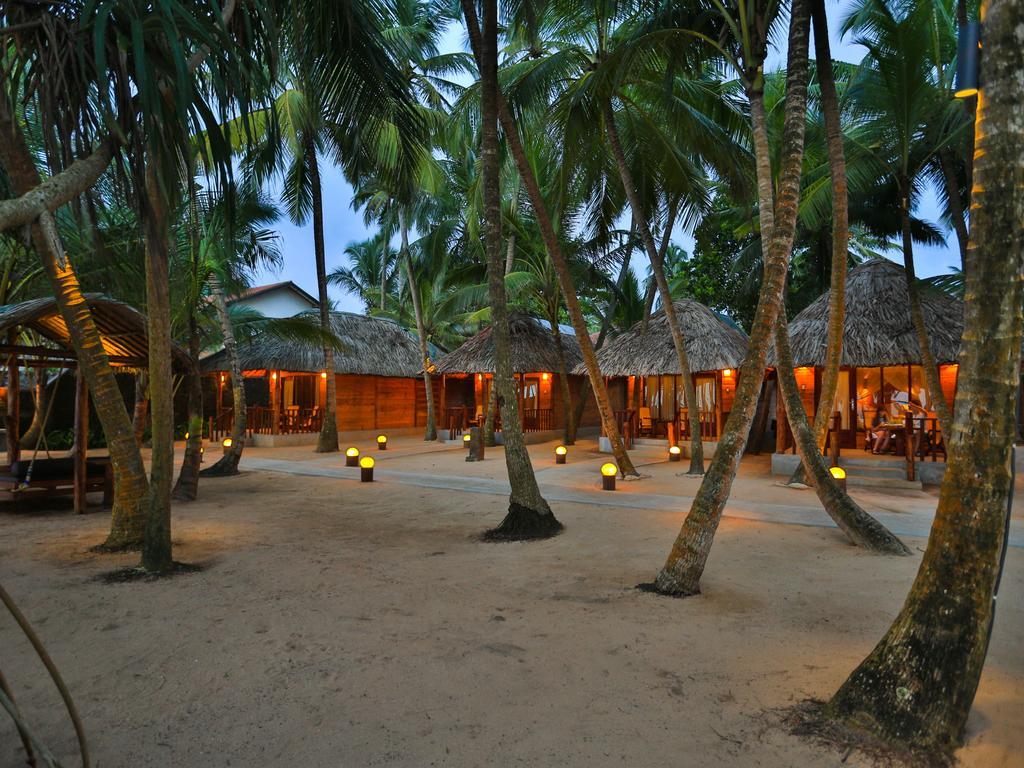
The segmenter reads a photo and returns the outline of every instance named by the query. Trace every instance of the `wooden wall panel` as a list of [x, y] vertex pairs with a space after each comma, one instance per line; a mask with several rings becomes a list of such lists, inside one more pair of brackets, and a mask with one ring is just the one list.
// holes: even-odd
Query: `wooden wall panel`
[[339, 431], [373, 429], [377, 428], [376, 419], [376, 399], [375, 376], [338, 375], [336, 384], [337, 396], [337, 415]]

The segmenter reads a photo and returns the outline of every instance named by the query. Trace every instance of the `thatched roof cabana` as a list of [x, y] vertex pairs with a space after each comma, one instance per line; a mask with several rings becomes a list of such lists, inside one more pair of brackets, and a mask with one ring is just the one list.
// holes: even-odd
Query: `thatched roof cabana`
[[[133, 307], [100, 294], [86, 294], [85, 298], [101, 336], [102, 345], [112, 365], [131, 368], [148, 368], [148, 338], [146, 317]], [[15, 347], [8, 350], [22, 356], [35, 358], [42, 364], [61, 365], [61, 360], [72, 360], [76, 358], [68, 329], [54, 297], [43, 297], [0, 307], [0, 338], [6, 338], [6, 331], [19, 327], [30, 329], [56, 345], [56, 347]], [[192, 367], [188, 355], [180, 346], [172, 344], [174, 363], [185, 369]]]
[[[389, 377], [417, 377], [423, 366], [418, 341], [415, 336], [392, 320], [344, 312], [332, 312], [331, 318], [334, 331], [344, 344], [344, 349], [335, 353], [335, 373], [340, 374], [365, 375]], [[254, 339], [239, 343], [238, 350], [242, 370], [275, 370], [317, 373], [325, 370], [323, 350], [316, 345], [305, 344], [262, 334]], [[201, 363], [203, 373], [229, 370], [227, 355], [223, 349], [204, 358]], [[319, 317], [314, 313], [302, 313], [312, 318]]]
[[[652, 315], [645, 333], [641, 322], [607, 342], [598, 353], [598, 360], [602, 373], [607, 376], [647, 376], [681, 374], [680, 367], [665, 312], [661, 310]], [[692, 372], [720, 370], [739, 367], [747, 353], [747, 337], [741, 330], [725, 322], [707, 307], [693, 300], [680, 299], [674, 305], [686, 343], [686, 351]], [[577, 372], [585, 372], [581, 365]]]
[[[510, 354], [513, 373], [544, 372], [558, 372], [560, 368], [557, 349], [554, 337], [550, 329], [537, 320], [526, 315], [514, 314], [509, 318], [510, 334]], [[444, 374], [461, 374], [494, 373], [494, 351], [491, 327], [486, 327], [455, 350], [441, 358], [436, 364], [436, 372]], [[561, 334], [561, 339], [567, 371], [571, 371], [583, 361], [575, 336]]]
[[[846, 284], [843, 344], [841, 366], [860, 367], [921, 364], [921, 352], [911, 319], [904, 267], [884, 259], [873, 259], [848, 271]], [[961, 302], [939, 291], [921, 287], [920, 294], [932, 351], [937, 363], [955, 363], [958, 359], [963, 324], [963, 306]], [[830, 292], [826, 292], [796, 316], [789, 324], [794, 363], [798, 367], [824, 365], [827, 344], [828, 306]], [[774, 365], [774, 348], [769, 351], [768, 365]]]

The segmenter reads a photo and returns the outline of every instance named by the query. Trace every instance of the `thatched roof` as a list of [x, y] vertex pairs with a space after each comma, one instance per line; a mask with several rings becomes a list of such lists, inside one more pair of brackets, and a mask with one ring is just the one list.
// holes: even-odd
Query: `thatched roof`
[[[146, 317], [133, 307], [100, 294], [86, 294], [85, 298], [101, 336], [102, 345], [112, 365], [135, 368], [148, 368], [148, 338]], [[6, 336], [6, 331], [18, 327], [30, 328], [55, 344], [55, 354], [51, 355], [41, 349], [32, 356], [42, 358], [74, 358], [74, 350], [67, 327], [54, 297], [43, 297], [0, 307], [0, 336]], [[175, 363], [186, 368], [192, 367], [188, 355], [180, 346], [171, 344]]]
[[[335, 351], [335, 371], [339, 374], [372, 375], [390, 377], [416, 377], [423, 366], [418, 341], [415, 336], [392, 320], [344, 312], [331, 312], [333, 330], [345, 345], [343, 351]], [[278, 370], [315, 373], [323, 371], [325, 366], [323, 350], [316, 345], [302, 344], [264, 334], [252, 340], [240, 342], [238, 352], [243, 370]], [[229, 369], [226, 354], [223, 349], [201, 360], [202, 372], [223, 371]]]
[[[845, 366], [878, 366], [922, 363], [920, 349], [910, 315], [906, 277], [903, 267], [885, 259], [874, 259], [849, 270], [846, 283], [844, 329], [841, 364]], [[933, 355], [938, 363], [957, 362], [963, 326], [963, 303], [939, 291], [925, 288], [920, 291], [924, 315]], [[795, 366], [824, 366], [827, 341], [828, 305], [830, 292], [826, 292], [790, 321], [790, 334]], [[774, 365], [774, 348], [769, 353], [769, 365]]]
[[[559, 368], [558, 352], [551, 330], [534, 318], [514, 313], [510, 318], [510, 350], [513, 373], [542, 372], [557, 372]], [[494, 373], [494, 352], [491, 327], [486, 327], [455, 350], [441, 358], [437, 363], [437, 373], [457, 374]], [[571, 372], [583, 360], [575, 336], [563, 334], [561, 338], [567, 370]]]
[[[641, 322], [607, 342], [598, 353], [598, 360], [602, 373], [607, 376], [644, 376], [681, 374], [680, 367], [665, 312], [661, 310], [652, 315], [645, 333]], [[683, 332], [689, 364], [693, 372], [708, 371], [739, 367], [747, 353], [747, 337], [741, 330], [725, 322], [707, 307], [693, 300], [682, 299], [673, 303]]]

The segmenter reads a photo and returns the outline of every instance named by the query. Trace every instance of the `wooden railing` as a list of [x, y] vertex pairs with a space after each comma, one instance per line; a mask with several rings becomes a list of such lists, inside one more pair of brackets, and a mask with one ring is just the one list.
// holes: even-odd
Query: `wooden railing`
[[[253, 406], [246, 409], [246, 437], [250, 437], [254, 434], [278, 434], [315, 433], [320, 431], [323, 421], [323, 408], [289, 408], [275, 413], [271, 408], [260, 406]], [[218, 441], [232, 433], [234, 424], [234, 410], [227, 409], [214, 416], [207, 417], [206, 436], [213, 441]]]

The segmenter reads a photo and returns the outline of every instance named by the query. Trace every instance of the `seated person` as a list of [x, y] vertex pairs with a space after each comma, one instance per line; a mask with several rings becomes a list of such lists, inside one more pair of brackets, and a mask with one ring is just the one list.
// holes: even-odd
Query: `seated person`
[[876, 455], [887, 452], [891, 439], [891, 433], [886, 424], [886, 420], [883, 411], [876, 411], [872, 420], [870, 429], [870, 433], [872, 437], [872, 453]]

